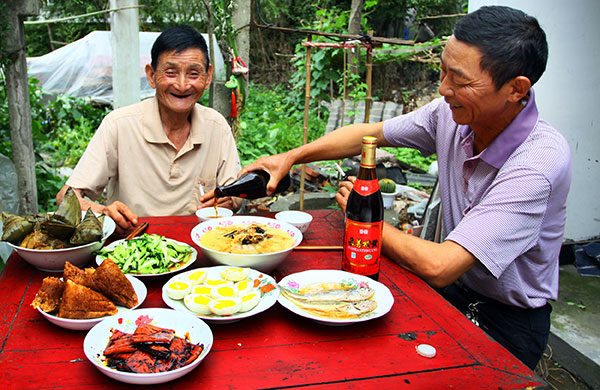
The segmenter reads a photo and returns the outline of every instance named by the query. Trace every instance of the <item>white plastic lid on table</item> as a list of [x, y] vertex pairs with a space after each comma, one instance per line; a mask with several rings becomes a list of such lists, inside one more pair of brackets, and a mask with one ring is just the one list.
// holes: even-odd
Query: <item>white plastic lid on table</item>
[[422, 356], [429, 358], [432, 358], [436, 356], [436, 350], [433, 346], [426, 344], [419, 344], [416, 348], [417, 353]]
[[[39, 80], [45, 92], [54, 95], [66, 94], [79, 98], [89, 98], [93, 101], [104, 104], [112, 104], [113, 99], [112, 84], [112, 54], [111, 31], [95, 31], [74, 42], [53, 51], [43, 56], [27, 58], [28, 74]], [[140, 54], [140, 74], [141, 100], [155, 95], [154, 91], [147, 82], [144, 66], [151, 62], [151, 47], [161, 32], [139, 32]], [[214, 49], [214, 58], [210, 58], [213, 65], [213, 80], [225, 80], [226, 74], [223, 57], [216, 40], [213, 35]], [[204, 37], [208, 45], [208, 34], [202, 33]]]

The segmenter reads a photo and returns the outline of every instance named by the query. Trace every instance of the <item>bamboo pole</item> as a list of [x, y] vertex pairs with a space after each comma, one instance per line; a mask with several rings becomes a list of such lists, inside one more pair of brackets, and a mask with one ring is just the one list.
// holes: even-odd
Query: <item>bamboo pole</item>
[[[303, 144], [307, 143], [308, 122], [310, 99], [310, 78], [311, 74], [310, 70], [311, 64], [311, 46], [307, 46], [306, 73], [305, 101], [304, 117], [303, 126]], [[304, 211], [304, 189], [306, 170], [306, 164], [302, 164], [301, 171], [300, 189], [299, 200], [299, 209]], [[307, 38], [308, 43], [312, 41], [312, 37], [310, 34]]]
[[[372, 97], [372, 64], [373, 60], [372, 51], [372, 46], [370, 43], [367, 47], [366, 68], [367, 95], [365, 101], [365, 110], [364, 123], [369, 123], [370, 117], [370, 112]], [[373, 31], [368, 31], [369, 36], [372, 36]]]
[[347, 78], [346, 80], [347, 74], [347, 51], [348, 50], [344, 49], [342, 50], [343, 56], [343, 81], [342, 106], [340, 122], [340, 127], [344, 126], [345, 109], [346, 101], [346, 95], [347, 93], [346, 88]]

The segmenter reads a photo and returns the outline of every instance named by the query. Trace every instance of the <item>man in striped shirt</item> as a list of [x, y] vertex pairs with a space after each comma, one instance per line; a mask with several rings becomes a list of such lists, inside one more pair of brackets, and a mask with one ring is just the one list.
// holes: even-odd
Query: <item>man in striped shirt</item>
[[[440, 93], [442, 97], [411, 113], [375, 124], [355, 124], [337, 130], [309, 144], [279, 155], [263, 158], [244, 168], [242, 172], [263, 168], [271, 173], [270, 191], [293, 164], [354, 156], [360, 152], [362, 136], [376, 136], [379, 146], [415, 147], [426, 155], [437, 153], [445, 241], [436, 243], [408, 235], [388, 224], [384, 225], [382, 250], [387, 256], [440, 290], [446, 298], [533, 370], [542, 355], [549, 336], [551, 307], [547, 300], [556, 300], [558, 293], [558, 261], [566, 217], [566, 201], [571, 175], [570, 149], [564, 137], [549, 124], [539, 117], [532, 86], [545, 70], [548, 52], [545, 34], [536, 19], [511, 7], [484, 7], [462, 18], [447, 43], [442, 56]], [[335, 197], [344, 211], [352, 183], [345, 183]]]

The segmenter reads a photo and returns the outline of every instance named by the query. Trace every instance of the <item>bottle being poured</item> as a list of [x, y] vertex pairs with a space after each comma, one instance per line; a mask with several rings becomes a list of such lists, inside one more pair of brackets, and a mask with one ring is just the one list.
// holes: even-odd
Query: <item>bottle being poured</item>
[[[216, 200], [219, 198], [230, 196], [238, 197], [248, 199], [257, 199], [267, 196], [266, 187], [270, 179], [270, 174], [263, 170], [259, 170], [255, 171], [249, 172], [241, 177], [236, 181], [226, 186], [217, 187], [214, 192]], [[291, 184], [291, 178], [289, 174], [287, 174], [280, 180], [273, 194], [278, 194], [288, 190]]]

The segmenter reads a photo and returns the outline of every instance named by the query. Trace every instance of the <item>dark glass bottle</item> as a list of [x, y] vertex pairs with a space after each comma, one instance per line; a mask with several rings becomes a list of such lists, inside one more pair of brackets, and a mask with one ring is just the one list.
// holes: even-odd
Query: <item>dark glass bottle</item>
[[366, 276], [376, 280], [378, 279], [380, 263], [382, 234], [384, 210], [382, 197], [377, 177], [375, 159], [376, 137], [363, 137], [361, 160], [358, 175], [348, 199], [346, 210], [346, 217], [343, 249], [342, 270]]
[[[269, 173], [263, 170], [256, 170], [248, 173], [239, 178], [237, 181], [225, 186], [217, 187], [214, 192], [216, 198], [231, 196], [249, 199], [255, 199], [265, 197], [267, 196], [266, 187], [270, 177]], [[282, 178], [278, 184], [274, 194], [281, 193], [289, 189], [291, 183], [291, 179], [289, 173]]]

